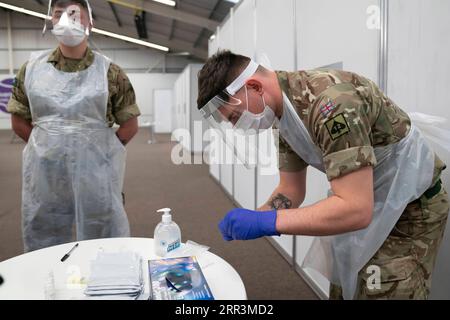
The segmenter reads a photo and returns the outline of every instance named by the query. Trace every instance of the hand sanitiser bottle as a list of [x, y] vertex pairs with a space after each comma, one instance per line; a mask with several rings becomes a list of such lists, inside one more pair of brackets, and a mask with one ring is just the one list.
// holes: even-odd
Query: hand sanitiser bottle
[[176, 223], [172, 221], [171, 208], [165, 208], [157, 211], [159, 213], [163, 212], [162, 221], [155, 227], [154, 235], [155, 253], [159, 256], [163, 257], [180, 246], [181, 242], [181, 234], [180, 229]]

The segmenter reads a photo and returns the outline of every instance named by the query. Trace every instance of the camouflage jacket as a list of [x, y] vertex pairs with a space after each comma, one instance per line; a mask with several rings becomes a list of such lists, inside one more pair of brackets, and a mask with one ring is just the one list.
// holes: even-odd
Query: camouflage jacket
[[[371, 80], [350, 72], [327, 69], [318, 69], [310, 71], [288, 72], [276, 71], [281, 88], [290, 100], [308, 131], [313, 141], [322, 151], [325, 168], [328, 180], [332, 180], [366, 166], [375, 166], [377, 162], [374, 152], [374, 147], [390, 145], [399, 141], [408, 134], [411, 124], [408, 115], [402, 110], [377, 87]], [[280, 135], [279, 148], [279, 165], [280, 171], [294, 172], [304, 169], [307, 165], [290, 147]], [[445, 169], [445, 165], [436, 155], [435, 164], [434, 184], [438, 178], [441, 171]]]
[[[139, 116], [140, 112], [136, 102], [135, 92], [128, 78], [122, 69], [111, 62], [107, 75], [108, 79], [109, 94], [107, 108], [107, 120], [109, 126], [113, 126], [114, 123], [121, 124], [132, 118]], [[7, 107], [7, 111], [26, 120], [32, 121], [32, 117], [24, 84], [27, 62], [21, 68], [16, 76], [12, 95]], [[63, 56], [59, 48], [57, 48], [49, 56], [48, 61], [57, 69], [64, 72], [78, 72], [86, 69], [92, 64], [95, 57], [91, 49], [88, 49], [84, 58], [80, 60], [69, 59]]]

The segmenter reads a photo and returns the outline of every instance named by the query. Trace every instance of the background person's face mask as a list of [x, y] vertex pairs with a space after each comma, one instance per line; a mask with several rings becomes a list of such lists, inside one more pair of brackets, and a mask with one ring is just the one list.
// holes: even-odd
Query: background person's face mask
[[84, 26], [81, 22], [81, 14], [80, 9], [77, 5], [73, 5], [68, 7], [64, 13], [61, 16], [57, 24], [53, 25], [52, 33], [57, 39], [61, 43], [67, 46], [71, 47], [75, 47], [82, 43], [89, 34], [89, 29]]
[[248, 109], [244, 111], [235, 125], [234, 129], [238, 130], [242, 130], [245, 134], [257, 134], [261, 130], [266, 130], [272, 127], [275, 121], [275, 114], [271, 107], [266, 104], [263, 96], [261, 96], [263, 102], [264, 108], [263, 112], [259, 114], [255, 114], [249, 111], [248, 105], [248, 91], [245, 85], [247, 108]]

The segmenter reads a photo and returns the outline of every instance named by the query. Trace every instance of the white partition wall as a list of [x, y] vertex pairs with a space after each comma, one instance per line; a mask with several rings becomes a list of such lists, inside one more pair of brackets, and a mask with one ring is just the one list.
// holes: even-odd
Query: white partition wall
[[[378, 77], [378, 58], [380, 37], [379, 26], [373, 19], [373, 15], [379, 14], [379, 0], [345, 0], [341, 1], [319, 0], [296, 0], [297, 36], [297, 63], [298, 69], [311, 69], [328, 66], [342, 66], [344, 70], [356, 72], [369, 78], [376, 82]], [[318, 294], [322, 296], [328, 296], [329, 282], [322, 276], [313, 270], [299, 268], [314, 238], [299, 236], [296, 240], [296, 259], [297, 267], [301, 272], [305, 272], [312, 281]], [[304, 205], [309, 205], [326, 198], [329, 187], [329, 183], [324, 175], [312, 167], [308, 168], [307, 193]]]
[[173, 96], [173, 89], [156, 89], [153, 93], [154, 110], [155, 120], [155, 133], [171, 133], [172, 131]]
[[[444, 117], [448, 120], [446, 127], [450, 131], [450, 111], [447, 97], [450, 87], [450, 79], [448, 75], [450, 70], [450, 1], [444, 0], [425, 1], [421, 0], [398, 0], [389, 2], [389, 22], [388, 61], [388, 95], [403, 109], [408, 112], [419, 112]], [[438, 299], [450, 299], [450, 220], [448, 220], [446, 231], [437, 261], [432, 285], [431, 298]], [[450, 190], [450, 170], [446, 169], [443, 174], [443, 182], [447, 191]], [[443, 161], [450, 167], [449, 149], [446, 157], [439, 146], [434, 145]]]
[[[216, 39], [217, 43], [217, 50], [223, 50], [227, 49], [229, 50], [233, 50], [234, 44], [234, 27], [232, 22], [233, 20], [233, 10], [229, 17], [227, 18], [225, 23], [219, 28]], [[220, 182], [228, 194], [232, 197], [234, 197], [234, 167], [232, 163], [234, 159], [227, 158], [223, 158], [220, 165]], [[225, 153], [229, 155], [231, 151], [229, 149], [226, 145], [222, 144], [222, 149]]]
[[256, 22], [255, 11], [255, 0], [248, 0], [242, 2], [237, 9], [233, 13], [233, 17], [229, 19], [233, 19], [234, 23], [233, 32], [234, 30], [233, 45], [232, 50], [237, 53], [248, 56], [253, 58], [255, 53], [255, 26]]
[[296, 50], [295, 41], [295, 14], [294, 10], [297, 0], [278, 0], [276, 1], [256, 0], [256, 27], [255, 38], [256, 54], [258, 59], [262, 54], [266, 54], [274, 70], [294, 70], [295, 66], [295, 54]]
[[[322, 297], [327, 297], [329, 292], [329, 281], [319, 273], [314, 270], [301, 268], [302, 263], [315, 237], [303, 236], [295, 236], [295, 257], [296, 269], [304, 275], [306, 275], [317, 294]], [[307, 176], [307, 184], [305, 200], [302, 206], [309, 206], [323, 199], [327, 198], [327, 193], [329, 188], [329, 184], [324, 174], [313, 167], [309, 166]]]
[[[197, 75], [203, 65], [200, 64], [189, 64], [179, 76], [174, 85], [174, 107], [175, 111], [173, 120], [174, 124], [174, 129], [184, 129], [188, 136], [182, 135], [183, 138], [180, 142], [187, 151], [194, 153], [202, 153], [206, 144], [203, 136], [204, 132], [207, 127], [202, 117], [197, 108], [198, 83], [197, 79]], [[179, 138], [178, 134], [176, 134], [175, 138]]]
[[175, 82], [179, 74], [156, 74], [134, 73], [128, 73], [127, 75], [132, 85], [136, 95], [136, 101], [142, 114], [138, 119], [140, 127], [146, 123], [155, 121], [154, 106], [154, 91], [163, 89], [168, 90], [172, 90]]
[[380, 31], [375, 19], [379, 13], [379, 0], [342, 0], [338, 1], [322, 0], [296, 0], [297, 24], [297, 40], [298, 46], [297, 53], [298, 69], [313, 69], [343, 61], [343, 69], [361, 74], [377, 82], [379, 42]]
[[203, 65], [201, 64], [191, 64], [187, 67], [189, 70], [189, 77], [190, 81], [189, 92], [189, 107], [188, 105], [190, 116], [190, 128], [193, 140], [191, 148], [192, 152], [197, 153], [202, 153], [206, 143], [203, 136], [207, 126], [206, 122], [203, 118], [198, 110], [197, 102], [198, 92], [198, 73], [201, 69]]
[[218, 45], [219, 45], [219, 41], [218, 36], [219, 38], [219, 32], [220, 28], [217, 28], [217, 33], [210, 37], [208, 47], [208, 55], [211, 56], [215, 53], [216, 53], [219, 48]]
[[[254, 12], [255, 4], [254, 0], [243, 1], [237, 9], [230, 17], [230, 22], [232, 22], [233, 37], [233, 41], [231, 49], [235, 52], [253, 58], [255, 53], [254, 35], [255, 29], [255, 17]], [[255, 168], [247, 169], [243, 164], [235, 163], [233, 170], [234, 198], [239, 205], [245, 208], [252, 209], [256, 209], [256, 172]]]
[[[223, 187], [224, 187], [228, 194], [234, 197], [233, 186], [234, 188], [234, 181], [233, 183], [234, 175], [234, 168], [232, 164], [221, 164], [220, 167], [220, 181]], [[227, 148], [227, 146], [223, 144], [223, 148]]]
[[[208, 50], [209, 57], [210, 56], [217, 52], [218, 48], [219, 41], [218, 40], [218, 36], [219, 32], [215, 32], [217, 33], [211, 37], [209, 41]], [[221, 172], [220, 166], [221, 165], [216, 162], [212, 162], [209, 167], [209, 171], [211, 176], [218, 182], [220, 183], [220, 170]], [[221, 145], [221, 141], [216, 143]]]
[[[255, 56], [259, 63], [266, 64], [274, 70], [286, 70], [291, 71], [295, 69], [295, 25], [294, 4], [295, 0], [285, 0], [275, 1], [257, 0], [255, 4], [255, 17], [256, 21], [255, 42]], [[261, 174], [261, 170], [258, 170], [257, 181], [257, 188], [258, 206], [263, 205], [269, 198], [274, 189], [277, 187], [279, 180], [278, 172], [271, 175]], [[293, 256], [293, 236], [272, 237], [272, 239], [283, 254], [290, 262]], [[266, 143], [264, 140], [259, 143]]]

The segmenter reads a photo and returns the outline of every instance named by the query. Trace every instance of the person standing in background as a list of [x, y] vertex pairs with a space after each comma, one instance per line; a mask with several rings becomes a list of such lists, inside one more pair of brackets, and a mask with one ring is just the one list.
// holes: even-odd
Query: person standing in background
[[[74, 224], [77, 240], [113, 237], [127, 237], [130, 233], [128, 220], [124, 209], [122, 193], [126, 154], [125, 146], [138, 131], [137, 118], [140, 114], [133, 88], [128, 78], [121, 68], [102, 55], [91, 50], [88, 45], [88, 36], [93, 26], [91, 9], [88, 0], [55, 0], [49, 2], [49, 14], [52, 18], [51, 23], [43, 29], [50, 29], [59, 42], [58, 48], [48, 51], [34, 52], [18, 72], [15, 80], [12, 97], [9, 102], [8, 109], [12, 116], [12, 126], [15, 133], [27, 142], [23, 155], [22, 229], [25, 252], [72, 241]], [[115, 132], [112, 127], [115, 122], [121, 127]]]

